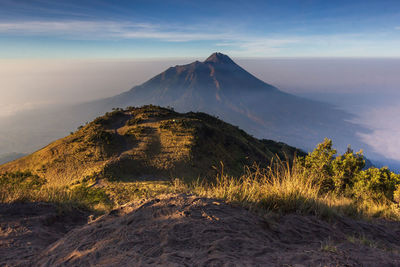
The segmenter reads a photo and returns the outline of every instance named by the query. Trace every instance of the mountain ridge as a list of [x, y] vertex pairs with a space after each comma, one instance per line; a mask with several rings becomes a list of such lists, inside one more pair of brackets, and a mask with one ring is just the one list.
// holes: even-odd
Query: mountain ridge
[[219, 168], [221, 162], [226, 168], [225, 172], [238, 176], [243, 172], [245, 166], [250, 166], [254, 163], [263, 164], [278, 156], [282, 160], [293, 158], [295, 153], [302, 154], [300, 150], [282, 143], [275, 142], [270, 140], [258, 140], [236, 127], [204, 113], [178, 113], [170, 109], [153, 106], [144, 106], [140, 108], [117, 109], [98, 118], [84, 126], [74, 133], [53, 142], [32, 154], [0, 166], [0, 173], [29, 171], [47, 180], [49, 185], [66, 185], [86, 179], [133, 180], [166, 180], [176, 178], [192, 180], [197, 178], [212, 179], [216, 174], [215, 167]]

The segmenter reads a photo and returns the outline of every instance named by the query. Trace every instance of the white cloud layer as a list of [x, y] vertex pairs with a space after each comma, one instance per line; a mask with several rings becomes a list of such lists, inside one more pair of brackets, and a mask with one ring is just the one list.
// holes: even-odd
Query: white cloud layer
[[361, 116], [364, 121], [364, 123], [372, 129], [373, 129], [372, 133], [368, 134], [360, 134], [363, 141], [371, 146], [374, 150], [387, 158], [391, 159], [400, 160], [400, 140], [399, 136], [400, 130], [400, 105], [393, 105], [395, 106], [390, 106], [371, 109]]

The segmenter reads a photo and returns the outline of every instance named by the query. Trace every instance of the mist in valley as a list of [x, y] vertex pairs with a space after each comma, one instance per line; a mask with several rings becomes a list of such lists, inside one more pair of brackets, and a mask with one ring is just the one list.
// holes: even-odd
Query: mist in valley
[[[1, 155], [12, 153], [29, 153], [75, 130], [77, 126], [93, 119], [94, 115], [77, 117], [73, 116], [73, 105], [116, 95], [144, 82], [171, 66], [190, 63], [193, 59], [176, 58], [172, 59], [138, 61], [134, 60], [7, 60], [0, 62], [0, 77], [2, 98], [0, 98], [0, 133]], [[347, 119], [360, 127], [348, 144], [352, 144], [356, 150], [364, 148], [367, 156], [375, 161], [399, 170], [400, 154], [400, 141], [397, 137], [400, 127], [400, 106], [396, 101], [400, 95], [399, 89], [400, 79], [396, 72], [400, 67], [400, 59], [380, 59], [280, 58], [258, 59], [233, 58], [239, 65], [260, 79], [288, 93], [333, 105], [347, 113], [338, 112], [338, 114], [349, 114]], [[64, 107], [64, 113], [71, 112], [71, 121], [59, 121], [52, 111]], [[41, 117], [44, 121], [39, 125], [33, 122], [32, 117]], [[344, 151], [345, 145], [340, 143], [340, 149]], [[323, 140], [314, 140], [316, 144]], [[338, 134], [342, 129], [337, 129]]]

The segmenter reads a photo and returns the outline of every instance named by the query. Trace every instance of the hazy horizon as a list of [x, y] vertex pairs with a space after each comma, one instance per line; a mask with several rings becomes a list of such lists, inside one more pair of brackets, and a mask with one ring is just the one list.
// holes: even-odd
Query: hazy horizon
[[[398, 89], [400, 77], [396, 75], [396, 70], [400, 69], [400, 59], [394, 59], [314, 58], [279, 58], [259, 59], [233, 58], [237, 63], [260, 79], [277, 87], [285, 92], [312, 99], [333, 104], [339, 108], [351, 112], [357, 116], [355, 121], [364, 125], [373, 131], [369, 134], [360, 134], [360, 138], [382, 156], [395, 161], [400, 161], [400, 142], [397, 138], [397, 133], [400, 129], [400, 119], [395, 115], [400, 114], [400, 105], [395, 102], [400, 93]], [[142, 83], [171, 66], [190, 63], [195, 59], [123, 60], [18, 60], [8, 60], [0, 64], [1, 89], [3, 96], [0, 100], [0, 120], [21, 111], [49, 106], [74, 104], [115, 95], [128, 90], [134, 86]]]
[[10, 1], [0, 1], [0, 121], [20, 111], [27, 111], [47, 106], [69, 105], [115, 95], [143, 82], [169, 67], [198, 60], [202, 61], [213, 52], [219, 51], [228, 55], [244, 68], [262, 80], [275, 86], [285, 92], [333, 104], [356, 115], [354, 121], [362, 124], [372, 131], [367, 134], [360, 134], [359, 138], [383, 156], [390, 159], [400, 161], [399, 121], [400, 105], [395, 101], [399, 98], [400, 70], [400, 6], [397, 1], [321, 1], [257, 1], [247, 2], [239, 0], [225, 1], [121, 1], [117, 3], [104, 0], [74, 0], [66, 1], [32, 0]]

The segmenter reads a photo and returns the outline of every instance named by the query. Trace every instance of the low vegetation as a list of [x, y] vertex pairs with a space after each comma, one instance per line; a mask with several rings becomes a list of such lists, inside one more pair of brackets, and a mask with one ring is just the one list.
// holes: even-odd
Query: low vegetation
[[391, 172], [385, 167], [380, 169], [373, 167], [363, 171], [365, 161], [361, 152], [355, 153], [349, 148], [343, 155], [336, 156], [337, 151], [333, 149], [331, 140], [326, 139], [323, 143], [319, 144], [315, 150], [304, 157], [298, 157], [291, 165], [286, 162], [279, 161], [264, 169], [257, 167], [247, 168], [245, 174], [238, 179], [228, 176], [221, 172], [214, 183], [208, 184], [200, 183], [192, 187], [192, 191], [199, 195], [224, 199], [233, 202], [239, 203], [253, 209], [285, 213], [292, 212], [316, 215], [322, 217], [329, 218], [342, 215], [360, 218], [382, 218], [400, 220], [399, 198], [400, 194], [400, 175]]
[[7, 173], [0, 176], [0, 203], [27, 202], [47, 202], [56, 204], [63, 209], [75, 209], [75, 208], [95, 211], [100, 213], [110, 209], [113, 207], [113, 203], [106, 192], [101, 188], [91, 187], [84, 183], [75, 186], [65, 187], [46, 187], [46, 180], [29, 172], [17, 172], [15, 173]]
[[333, 149], [331, 140], [327, 139], [318, 145], [314, 151], [303, 157], [298, 157], [292, 162], [276, 160], [266, 168], [261, 168], [257, 165], [246, 167], [243, 175], [239, 177], [233, 177], [224, 173], [224, 165], [218, 166], [219, 173], [214, 181], [207, 180], [187, 181], [176, 179], [169, 181], [143, 181], [139, 182], [103, 181], [100, 185], [96, 183], [96, 178], [92, 181], [86, 179], [73, 185], [61, 187], [48, 187], [45, 180], [28, 172], [8, 173], [0, 176], [0, 202], [5, 203], [20, 201], [36, 201], [53, 202], [65, 207], [78, 207], [100, 211], [105, 211], [122, 204], [143, 198], [148, 198], [167, 193], [185, 193], [214, 198], [223, 199], [229, 202], [236, 203], [259, 212], [295, 213], [310, 214], [329, 219], [339, 216], [348, 216], [365, 219], [372, 218], [383, 218], [393, 220], [400, 220], [400, 214], [399, 204], [400, 198], [400, 175], [396, 174], [385, 168], [374, 168], [364, 169], [365, 161], [361, 152], [354, 153], [350, 148], [342, 155], [336, 155], [337, 151]]

